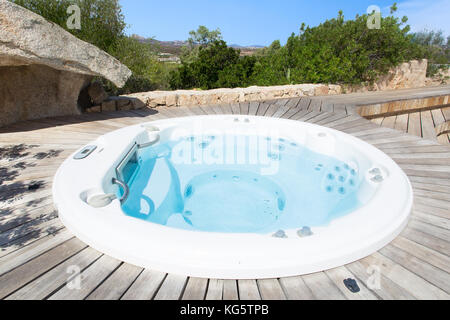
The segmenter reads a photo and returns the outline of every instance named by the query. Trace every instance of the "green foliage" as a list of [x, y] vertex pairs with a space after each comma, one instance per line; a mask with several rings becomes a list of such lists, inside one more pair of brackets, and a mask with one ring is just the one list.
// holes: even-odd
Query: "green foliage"
[[107, 85], [110, 93], [115, 95], [149, 91], [169, 89], [170, 72], [175, 69], [177, 65], [158, 61], [157, 52], [158, 48], [149, 42], [141, 42], [135, 39], [128, 37], [122, 37], [118, 42], [114, 49], [109, 53], [129, 67], [133, 74], [124, 87], [120, 89], [116, 88], [111, 84]]
[[450, 62], [450, 37], [445, 39], [442, 31], [431, 31], [426, 30], [413, 34], [412, 41], [417, 44], [422, 48], [425, 57], [429, 60], [428, 71], [428, 76], [434, 76], [438, 73], [440, 69], [448, 69]]
[[213, 43], [217, 42], [222, 40], [221, 29], [211, 30], [204, 26], [199, 26], [197, 30], [190, 31], [190, 36], [187, 41], [189, 45], [182, 47], [181, 60], [184, 64], [193, 63], [198, 57], [201, 49], [207, 47]]
[[329, 20], [312, 29], [303, 25], [299, 35], [292, 34], [285, 46], [275, 50], [269, 50], [260, 61], [261, 65], [254, 76], [254, 83], [261, 85], [269, 85], [291, 83], [347, 83], [354, 84], [364, 82], [372, 82], [381, 74], [385, 73], [393, 66], [421, 55], [419, 47], [411, 41], [412, 36], [408, 34], [409, 28], [404, 22], [391, 16], [381, 19], [381, 30], [367, 28], [367, 15], [358, 16], [353, 20], [345, 20], [341, 11], [337, 18]]
[[207, 46], [202, 46], [198, 47], [198, 57], [191, 63], [185, 63], [176, 71], [172, 73], [171, 87], [175, 89], [182, 88], [197, 88], [208, 89], [217, 88], [225, 84], [232, 87], [241, 83], [247, 77], [247, 73], [251, 67], [250, 59], [240, 59], [240, 51], [234, 49], [227, 46], [223, 40], [218, 40], [211, 43]]
[[222, 37], [220, 29], [212, 30], [210, 31], [207, 27], [203, 26], [199, 26], [197, 30], [195, 31], [190, 31], [190, 36], [188, 39], [188, 43], [192, 46], [194, 46], [199, 45], [204, 47], [211, 43], [222, 40]]
[[[331, 83], [358, 84], [364, 82], [370, 83], [393, 67], [403, 62], [427, 56], [427, 52], [419, 41], [413, 41], [415, 35], [409, 34], [410, 28], [406, 23], [407, 17], [400, 19], [393, 16], [382, 18], [380, 30], [367, 28], [368, 15], [357, 16], [352, 20], [345, 20], [341, 10], [336, 18], [328, 20], [316, 27], [308, 27], [303, 23], [299, 34], [292, 34], [283, 47], [277, 39], [268, 47], [258, 51], [252, 59], [239, 58], [237, 52], [231, 55], [232, 49], [227, 49], [225, 43], [214, 42], [214, 48], [210, 48], [206, 41], [198, 49], [198, 54], [191, 55], [191, 59], [182, 59], [183, 65], [179, 71], [172, 74], [171, 88], [187, 88], [198, 87], [202, 88], [231, 87], [254, 85], [280, 85], [294, 83]], [[391, 14], [397, 10], [395, 3], [391, 8]]]

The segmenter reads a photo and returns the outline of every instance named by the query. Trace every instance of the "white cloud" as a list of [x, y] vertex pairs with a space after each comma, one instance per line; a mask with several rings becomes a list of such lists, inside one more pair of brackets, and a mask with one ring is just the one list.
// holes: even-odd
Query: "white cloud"
[[[450, 35], [450, 0], [437, 0], [433, 1], [427, 0], [409, 0], [398, 3], [398, 10], [395, 15], [399, 17], [407, 16], [409, 18], [408, 23], [410, 25], [413, 32], [421, 31], [425, 29], [430, 30], [442, 30], [446, 36]], [[389, 8], [382, 9], [383, 15], [389, 14]]]

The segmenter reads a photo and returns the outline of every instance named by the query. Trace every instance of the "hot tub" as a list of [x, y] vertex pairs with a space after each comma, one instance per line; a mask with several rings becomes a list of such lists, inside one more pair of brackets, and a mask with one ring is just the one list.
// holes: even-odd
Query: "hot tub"
[[61, 220], [77, 237], [99, 251], [131, 264], [165, 272], [197, 277], [228, 279], [248, 279], [275, 278], [313, 273], [343, 265], [372, 254], [393, 240], [406, 225], [412, 207], [413, 195], [409, 180], [402, 170], [385, 154], [367, 143], [338, 131], [298, 121], [248, 116], [202, 116], [162, 120], [128, 127], [107, 134], [79, 150], [62, 164], [54, 178], [53, 195]]

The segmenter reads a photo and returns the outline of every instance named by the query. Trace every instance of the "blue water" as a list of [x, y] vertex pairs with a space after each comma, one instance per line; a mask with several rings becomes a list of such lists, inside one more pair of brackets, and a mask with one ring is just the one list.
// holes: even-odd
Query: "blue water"
[[122, 207], [126, 215], [136, 218], [170, 227], [191, 230], [214, 232], [241, 233], [265, 233], [297, 228], [325, 226], [335, 219], [353, 211], [361, 205], [356, 198], [361, 181], [357, 169], [336, 159], [312, 151], [297, 143], [282, 138], [260, 137], [257, 141], [255, 136], [188, 136], [175, 141], [164, 142], [139, 151], [138, 163], [134, 172], [129, 179], [130, 195]]

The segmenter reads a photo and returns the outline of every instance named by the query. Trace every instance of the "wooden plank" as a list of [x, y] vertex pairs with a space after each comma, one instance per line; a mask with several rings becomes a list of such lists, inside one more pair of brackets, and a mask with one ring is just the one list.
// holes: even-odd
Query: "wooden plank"
[[210, 115], [214, 115], [216, 114], [212, 107], [209, 105], [202, 105], [198, 107], [200, 108], [206, 113], [204, 114]]
[[186, 108], [187, 108], [193, 113], [197, 115], [203, 115], [207, 114], [202, 110], [204, 109], [202, 109], [197, 106], [186, 106]]
[[384, 117], [380, 117], [380, 118], [371, 119], [370, 121], [373, 123], [378, 125], [381, 126], [385, 118]]
[[164, 280], [166, 276], [166, 273], [145, 269], [138, 277], [130, 287], [121, 298], [121, 300], [151, 300], [159, 289]]
[[447, 121], [439, 125], [435, 128], [435, 131], [438, 136], [440, 135], [444, 135], [450, 133], [450, 121]]
[[8, 299], [15, 300], [41, 300], [46, 298], [59, 289], [67, 284], [67, 282], [73, 280], [74, 275], [71, 268], [75, 267], [82, 271], [100, 257], [103, 255], [101, 253], [91, 248], [86, 248], [77, 254], [51, 270], [14, 293], [14, 294], [8, 297]]
[[4, 298], [54, 267], [75, 254], [86, 248], [86, 245], [77, 239], [72, 239], [30, 261], [25, 264], [18, 267], [0, 277], [0, 299]]
[[310, 113], [313, 112], [307, 109], [299, 109], [301, 110], [289, 117], [288, 119], [294, 120], [298, 120], [300, 119], [305, 115]]
[[417, 113], [413, 113], [409, 114], [408, 131], [408, 133], [419, 137], [422, 137], [421, 120], [420, 116], [420, 112], [415, 112]]
[[442, 217], [436, 216], [432, 214], [426, 213], [421, 212], [416, 209], [415, 208], [413, 215], [414, 218], [423, 223], [428, 224], [445, 229], [446, 231], [450, 230], [450, 220], [447, 218], [450, 218], [450, 212], [447, 212], [446, 217]]
[[61, 244], [74, 237], [68, 230], [64, 230], [54, 235], [49, 235], [31, 243], [30, 245], [25, 246], [6, 255], [0, 258], [0, 276], [11, 270], [19, 266], [24, 264], [40, 255]]
[[401, 236], [399, 236], [390, 244], [432, 265], [443, 270], [448, 273], [450, 273], [450, 257], [449, 257], [431, 249], [408, 239]]
[[442, 134], [444, 135], [439, 135], [437, 138], [437, 142], [443, 145], [448, 145], [450, 143], [450, 139], [449, 141], [450, 134], [446, 134], [448, 135]]
[[346, 298], [342, 293], [324, 272], [320, 272], [316, 273], [302, 276], [302, 278], [311, 291], [315, 298], [319, 300], [345, 300]]
[[38, 234], [30, 233], [7, 244], [7, 246], [3, 247], [0, 252], [0, 257], [6, 256], [28, 246], [29, 245], [49, 236], [54, 236], [63, 231], [64, 229], [61, 223], [56, 219], [55, 224], [50, 225]]
[[334, 104], [334, 112], [337, 113], [347, 115], [346, 106], [347, 105], [339, 104]]
[[275, 102], [276, 103], [272, 103], [266, 111], [264, 115], [266, 117], [273, 117], [276, 112], [281, 108], [282, 108], [284, 104], [282, 104]]
[[450, 238], [450, 234], [446, 229], [438, 227], [425, 223], [424, 223], [413, 218], [414, 219], [410, 219], [409, 223], [407, 228], [411, 228], [417, 230], [421, 232], [426, 233], [435, 237], [443, 240], [447, 242], [450, 242]]
[[328, 126], [329, 124], [333, 123], [337, 120], [339, 120], [347, 117], [347, 115], [342, 113], [337, 113], [339, 114], [334, 114], [330, 117], [328, 117], [319, 121], [316, 122], [316, 124], [324, 126]]
[[397, 116], [392, 116], [384, 118], [383, 123], [382, 121], [382, 126], [385, 127], [393, 129], [395, 128], [395, 124], [396, 122]]
[[223, 280], [223, 300], [238, 300], [239, 298], [237, 286], [237, 281], [235, 280]]
[[187, 277], [179, 275], [172, 274], [168, 274], [163, 283], [161, 287], [157, 293], [154, 299], [157, 300], [178, 300], [181, 296], [184, 289], [187, 281]]
[[65, 286], [49, 297], [48, 300], [83, 300], [117, 269], [121, 263], [121, 262], [109, 256], [103, 255], [103, 256], [86, 269], [81, 272], [81, 282], [79, 287]]
[[189, 278], [189, 279], [183, 294], [182, 300], [204, 300], [206, 295], [206, 292], [208, 284], [208, 279], [200, 278]]
[[257, 101], [252, 101], [249, 106], [249, 110], [248, 114], [251, 115], [255, 115], [257, 114], [260, 103]]
[[233, 113], [231, 108], [230, 104], [221, 104], [220, 106], [223, 112], [223, 113], [228, 115]]
[[239, 298], [241, 300], [260, 300], [261, 298], [256, 280], [238, 280]]
[[435, 286], [443, 290], [443, 291], [450, 292], [450, 275], [446, 272], [398, 248], [394, 246], [385, 246], [380, 252], [381, 254], [402, 266], [416, 275], [422, 278], [431, 283]]
[[14, 212], [10, 212], [2, 217], [0, 217], [0, 233], [2, 233], [13, 229], [20, 230], [20, 227], [23, 227], [33, 222], [35, 223], [39, 221], [47, 221], [52, 219], [57, 216], [53, 203], [39, 208], [34, 209], [30, 208], [26, 215], [20, 214], [14, 214]]
[[293, 108], [288, 102], [286, 105], [282, 106], [281, 105], [272, 116], [274, 118], [280, 118], [285, 114], [291, 109], [293, 109]]
[[264, 279], [262, 280], [258, 280], [257, 282], [261, 296], [262, 300], [285, 300], [287, 299], [279, 282], [277, 279]]
[[322, 100], [317, 99], [313, 99], [308, 107], [308, 110], [319, 112], [321, 112], [320, 111], [322, 104]]
[[362, 259], [362, 261], [366, 261], [369, 265], [374, 265], [379, 267], [382, 274], [403, 288], [416, 298], [419, 299], [449, 299], [450, 297], [443, 291], [400, 265], [395, 263], [383, 255], [376, 253], [366, 258]]
[[270, 105], [271, 104], [269, 104], [265, 102], [261, 102], [258, 108], [257, 112], [257, 116], [264, 116], [266, 112]]
[[334, 110], [334, 104], [331, 102], [323, 102], [321, 107], [321, 111], [324, 112], [333, 112]]
[[210, 279], [209, 282], [206, 296], [205, 300], [222, 300], [223, 294], [224, 289], [223, 280], [217, 279]]
[[408, 129], [409, 114], [405, 114], [403, 115], [399, 115], [397, 116], [394, 129], [406, 133]]
[[314, 296], [311, 291], [307, 286], [301, 276], [295, 277], [282, 278], [279, 280], [288, 300], [313, 300]]
[[442, 109], [435, 109], [431, 111], [432, 116], [434, 125], [436, 127], [440, 125], [446, 121], [442, 111]]
[[249, 111], [249, 102], [243, 102], [239, 104], [240, 106], [240, 114], [244, 115], [248, 115]]
[[[439, 190], [424, 190], [419, 188], [415, 188], [415, 195], [416, 193], [418, 197], [425, 197], [431, 199], [435, 199], [444, 201], [443, 203], [445, 209], [445, 206], [450, 207], [450, 196], [449, 194], [444, 192], [440, 192]], [[448, 202], [447, 204], [444, 202]]]
[[437, 135], [435, 129], [431, 112], [429, 111], [423, 111], [425, 112], [421, 112], [421, 118], [422, 130], [423, 138], [432, 140], [436, 140]]
[[221, 115], [225, 114], [221, 106], [219, 105], [215, 105], [211, 106], [211, 108], [217, 115]]
[[445, 107], [447, 108], [442, 108], [441, 110], [446, 121], [450, 120], [450, 107]]
[[56, 231], [62, 229], [63, 226], [60, 220], [56, 218], [53, 218], [47, 221], [43, 220], [37, 220], [35, 225], [32, 220], [32, 222], [0, 234], [0, 246], [2, 249], [6, 249], [11, 246], [16, 246], [17, 242], [24, 243], [28, 235], [32, 240], [34, 239], [56, 233]]
[[311, 103], [312, 103], [312, 99], [308, 97], [301, 97], [301, 99], [298, 105], [297, 106], [300, 110], [304, 110], [308, 109]]
[[323, 121], [333, 117], [336, 114], [329, 112], [322, 112], [322, 113], [309, 120], [308, 121], [308, 122], [316, 124], [321, 121]]
[[132, 284], [140, 274], [143, 270], [143, 269], [127, 263], [123, 263], [119, 268], [98, 287], [87, 297], [87, 300], [119, 300]]
[[239, 103], [233, 103], [235, 104], [231, 104], [232, 113], [236, 115], [239, 115], [241, 111], [240, 112], [240, 107]]

